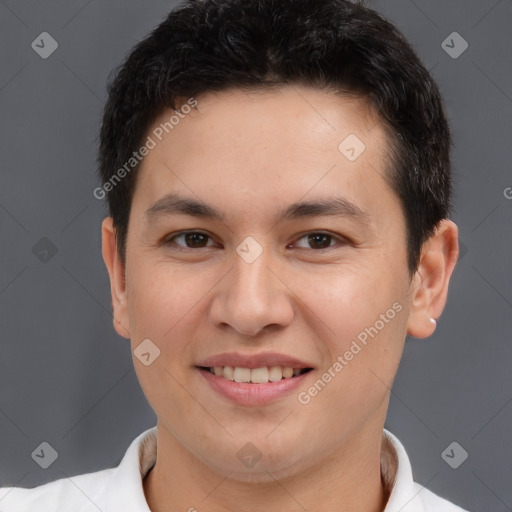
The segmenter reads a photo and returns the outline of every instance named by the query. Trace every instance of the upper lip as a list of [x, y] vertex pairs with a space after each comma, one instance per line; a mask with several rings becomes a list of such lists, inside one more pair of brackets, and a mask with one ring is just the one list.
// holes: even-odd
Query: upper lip
[[221, 367], [228, 366], [254, 369], [255, 368], [276, 366], [287, 367], [291, 367], [295, 369], [313, 368], [312, 365], [293, 357], [283, 354], [268, 352], [265, 353], [255, 354], [225, 353], [216, 355], [203, 360], [196, 366], [209, 368], [217, 366]]

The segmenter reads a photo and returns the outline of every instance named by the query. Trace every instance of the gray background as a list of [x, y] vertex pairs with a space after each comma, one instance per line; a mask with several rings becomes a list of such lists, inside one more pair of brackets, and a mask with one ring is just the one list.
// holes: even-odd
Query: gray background
[[[109, 74], [135, 43], [161, 22], [175, 2], [159, 0], [54, 0], [50, 1], [0, 0], [0, 107], [1, 111], [0, 264], [0, 486], [32, 487], [53, 480], [117, 465], [133, 438], [157, 421], [139, 388], [132, 365], [128, 341], [118, 336], [112, 327], [108, 281], [100, 250], [100, 224], [105, 206], [94, 198], [97, 132]], [[512, 1], [442, 1], [399, 0], [371, 2], [404, 32], [441, 86], [455, 140], [453, 156], [456, 189], [454, 219], [459, 226], [463, 252], [451, 283], [448, 304], [434, 336], [426, 340], [409, 339], [393, 390], [386, 427], [401, 439], [411, 458], [415, 479], [430, 489], [475, 512], [512, 511], [512, 375], [512, 316], [511, 227], [512, 201], [504, 195], [511, 185], [512, 83], [511, 79]], [[43, 440], [49, 442], [60, 457], [46, 470], [39, 468], [30, 455]], [[470, 454], [458, 469], [453, 469], [440, 457], [444, 449], [455, 440]], [[30, 45], [45, 30], [57, 40], [59, 47], [48, 59], [42, 59]], [[455, 30], [470, 44], [467, 50], [455, 60], [443, 49], [442, 42]], [[460, 42], [449, 43], [457, 50]]]

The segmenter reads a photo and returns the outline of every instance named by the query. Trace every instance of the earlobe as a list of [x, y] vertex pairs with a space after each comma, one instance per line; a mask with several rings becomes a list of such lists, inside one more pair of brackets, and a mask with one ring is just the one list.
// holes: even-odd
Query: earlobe
[[106, 217], [102, 223], [102, 255], [109, 274], [113, 314], [113, 324], [115, 329], [118, 334], [126, 338], [130, 338], [129, 321], [126, 293], [125, 278], [125, 270], [117, 249], [116, 238], [116, 232], [113, 223], [112, 217]]
[[418, 269], [411, 283], [411, 304], [407, 329], [409, 335], [418, 338], [425, 338], [431, 336], [436, 329], [437, 321], [445, 307], [448, 292], [449, 282], [458, 258], [459, 249], [458, 244], [458, 229], [455, 223], [445, 218], [438, 225], [434, 234], [423, 246]]

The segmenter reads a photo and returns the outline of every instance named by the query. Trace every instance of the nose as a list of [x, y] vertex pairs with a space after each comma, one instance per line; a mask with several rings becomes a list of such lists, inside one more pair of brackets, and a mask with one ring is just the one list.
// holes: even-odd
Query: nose
[[272, 258], [270, 249], [265, 248], [258, 258], [251, 262], [245, 260], [237, 254], [234, 256], [232, 269], [219, 284], [210, 308], [210, 319], [216, 326], [226, 329], [228, 325], [237, 332], [241, 334], [254, 337], [264, 331], [285, 327], [291, 323], [294, 315], [293, 305], [291, 300], [293, 294], [286, 284], [286, 278], [280, 270], [276, 260]]

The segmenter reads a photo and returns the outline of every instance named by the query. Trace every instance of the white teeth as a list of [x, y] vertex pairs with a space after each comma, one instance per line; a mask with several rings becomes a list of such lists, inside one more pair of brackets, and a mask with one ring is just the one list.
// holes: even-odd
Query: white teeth
[[267, 368], [265, 367], [261, 367], [263, 368], [259, 368], [253, 369], [251, 371], [251, 382], [254, 383], [267, 383], [269, 379], [269, 372]]
[[251, 381], [251, 369], [247, 368], [245, 368], [235, 367], [234, 372], [234, 378], [235, 382], [243, 383], [241, 382], [243, 382], [247, 383]]
[[225, 379], [233, 381], [234, 379], [234, 368], [229, 366], [225, 366], [223, 370], [223, 376]]
[[279, 381], [281, 380], [283, 376], [282, 369], [280, 366], [271, 366], [269, 370], [269, 380], [273, 382], [275, 381]]
[[293, 375], [293, 368], [291, 367], [284, 367], [283, 370], [283, 378], [291, 378]]
[[270, 382], [276, 382], [281, 380], [284, 378], [289, 378], [297, 376], [301, 373], [302, 369], [295, 369], [291, 367], [283, 367], [279, 366], [263, 367], [253, 369], [240, 367], [222, 366], [210, 367], [210, 372], [216, 375], [224, 378], [228, 380], [240, 383], [247, 383], [264, 384]]

